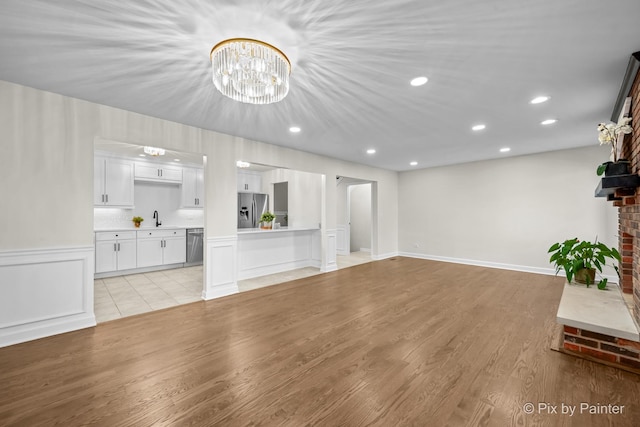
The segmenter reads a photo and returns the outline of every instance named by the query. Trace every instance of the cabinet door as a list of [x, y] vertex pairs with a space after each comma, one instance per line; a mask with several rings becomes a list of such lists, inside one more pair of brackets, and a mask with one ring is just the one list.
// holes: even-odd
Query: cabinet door
[[161, 238], [146, 238], [137, 240], [137, 266], [138, 268], [162, 265], [163, 239]]
[[249, 188], [248, 179], [248, 174], [247, 174], [243, 172], [238, 172], [237, 175], [237, 191], [240, 192], [250, 192]]
[[163, 262], [165, 264], [169, 264], [182, 263], [186, 262], [186, 237], [172, 237], [170, 238], [165, 238], [165, 242]]
[[182, 173], [182, 169], [175, 167], [163, 166], [161, 169], [161, 179], [164, 181], [178, 182], [176, 183], [182, 182], [183, 178]]
[[118, 270], [124, 270], [133, 269], [137, 267], [136, 252], [136, 240], [134, 239], [132, 240], [122, 240], [118, 241], [117, 262], [117, 266]]
[[202, 208], [204, 207], [204, 169], [196, 169], [196, 186], [195, 184], [196, 191], [197, 207]]
[[104, 204], [104, 196], [105, 174], [105, 159], [100, 157], [94, 157], [94, 205], [100, 206]]
[[117, 263], [116, 240], [112, 241], [100, 241], [96, 242], [95, 253], [95, 273], [109, 272], [117, 270]]
[[105, 205], [110, 206], [133, 206], [134, 192], [134, 172], [133, 163], [125, 160], [111, 159], [107, 159], [105, 166], [105, 192], [107, 199]]
[[258, 193], [262, 193], [262, 180], [261, 175], [255, 174], [249, 174], [248, 176], [248, 180], [249, 188], [250, 192]]
[[135, 178], [138, 178], [154, 180], [161, 180], [160, 173], [160, 167], [151, 164], [139, 163], [135, 163]]
[[197, 184], [197, 169], [191, 168], [183, 168], [182, 195], [182, 207], [198, 207]]

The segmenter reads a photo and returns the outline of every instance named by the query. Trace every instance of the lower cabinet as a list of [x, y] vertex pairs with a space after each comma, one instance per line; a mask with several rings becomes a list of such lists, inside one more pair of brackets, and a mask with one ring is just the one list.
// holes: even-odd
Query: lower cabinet
[[177, 230], [163, 230], [137, 231], [137, 268], [180, 263], [186, 262], [186, 230], [181, 229]]
[[124, 231], [122, 232], [98, 232], [95, 237], [96, 241], [95, 256], [95, 272], [100, 273], [113, 271], [133, 269], [137, 267], [136, 257], [137, 253], [136, 246], [136, 231]]

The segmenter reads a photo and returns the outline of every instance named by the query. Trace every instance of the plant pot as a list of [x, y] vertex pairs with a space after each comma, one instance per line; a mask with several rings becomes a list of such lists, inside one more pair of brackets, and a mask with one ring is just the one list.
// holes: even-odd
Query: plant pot
[[134, 222], [134, 224], [135, 228], [139, 228], [141, 224], [140, 222]]
[[263, 229], [272, 229], [272, 224], [271, 222], [267, 223], [266, 222], [262, 222], [261, 224], [260, 222], [260, 228]]
[[[595, 268], [584, 268], [577, 270], [574, 277], [576, 282], [579, 283], [591, 285], [595, 283], [595, 276], [596, 272]], [[587, 278], [590, 280], [587, 282]]]
[[625, 159], [621, 159], [616, 162], [606, 162], [605, 176], [611, 176], [626, 175], [630, 174], [630, 161]]

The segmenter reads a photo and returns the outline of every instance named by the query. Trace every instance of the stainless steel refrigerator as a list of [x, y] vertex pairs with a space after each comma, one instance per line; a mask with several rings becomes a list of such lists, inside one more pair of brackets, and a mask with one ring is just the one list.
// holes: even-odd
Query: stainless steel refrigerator
[[268, 194], [252, 193], [238, 193], [238, 228], [257, 228], [259, 225], [260, 219], [263, 213], [268, 210]]

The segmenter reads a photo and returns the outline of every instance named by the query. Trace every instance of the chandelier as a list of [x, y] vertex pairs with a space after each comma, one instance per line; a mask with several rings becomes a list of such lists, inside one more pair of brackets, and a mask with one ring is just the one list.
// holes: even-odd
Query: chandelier
[[239, 102], [254, 104], [267, 104], [281, 101], [287, 94], [289, 90], [289, 77], [291, 69], [291, 65], [285, 54], [273, 46], [258, 40], [239, 38], [235, 38], [221, 41], [212, 48], [210, 55], [212, 64], [213, 84], [224, 95]]
[[143, 151], [145, 151], [143, 152], [152, 156], [160, 156], [165, 155], [165, 151], [164, 149], [150, 146], [144, 146]]

